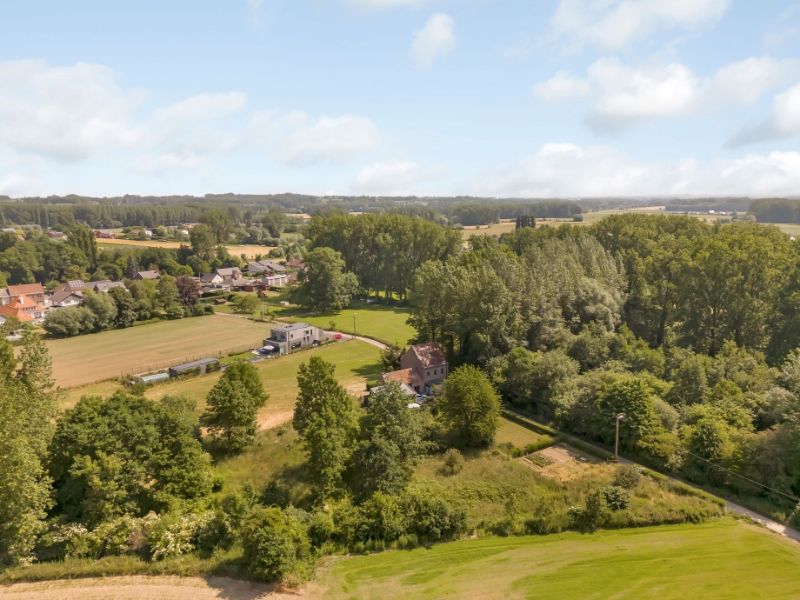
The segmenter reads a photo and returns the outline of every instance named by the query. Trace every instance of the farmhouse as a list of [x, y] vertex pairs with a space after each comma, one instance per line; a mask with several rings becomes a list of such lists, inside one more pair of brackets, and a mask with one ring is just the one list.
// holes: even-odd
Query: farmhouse
[[261, 261], [253, 261], [248, 263], [247, 268], [248, 273], [252, 275], [260, 274], [264, 273], [271, 274], [285, 273], [286, 268], [283, 264], [270, 260], [263, 260]]
[[265, 274], [258, 280], [262, 285], [264, 287], [274, 287], [278, 288], [285, 287], [289, 282], [289, 276], [285, 273], [281, 273], [279, 274]]
[[84, 300], [84, 296], [82, 290], [74, 290], [68, 287], [63, 287], [53, 293], [50, 298], [50, 304], [52, 308], [59, 308], [79, 306]]
[[15, 299], [20, 297], [25, 296], [32, 301], [46, 306], [46, 297], [45, 288], [39, 283], [32, 283], [30, 284], [25, 284], [8, 286], [7, 290], [9, 299], [9, 303]]
[[0, 308], [0, 315], [7, 317], [13, 317], [24, 323], [31, 323], [40, 322], [43, 318], [46, 309], [43, 304], [38, 302], [31, 297], [24, 295], [17, 295], [8, 303]]
[[216, 269], [216, 274], [222, 278], [226, 284], [230, 284], [234, 281], [241, 278], [242, 276], [241, 270], [237, 267], [222, 267]]
[[436, 341], [411, 346], [401, 357], [401, 369], [383, 374], [382, 379], [385, 384], [392, 381], [407, 385], [417, 393], [430, 394], [434, 386], [442, 383], [446, 378], [449, 372], [449, 366], [441, 347]]
[[319, 344], [323, 338], [323, 332], [320, 328], [309, 325], [305, 323], [297, 323], [277, 326], [271, 329], [270, 337], [265, 339], [263, 343], [265, 347], [277, 348], [277, 350], [281, 355], [290, 353]]
[[222, 276], [217, 273], [209, 273], [203, 274], [200, 278], [200, 283], [203, 288], [221, 289], [225, 286], [225, 282]]

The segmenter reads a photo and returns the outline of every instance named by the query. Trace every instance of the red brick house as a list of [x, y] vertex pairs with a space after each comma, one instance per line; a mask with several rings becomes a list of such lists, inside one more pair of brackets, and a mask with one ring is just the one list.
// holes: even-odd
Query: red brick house
[[418, 393], [430, 394], [433, 386], [440, 384], [444, 381], [449, 373], [449, 365], [441, 347], [436, 341], [411, 346], [401, 357], [401, 370], [385, 373], [382, 377], [384, 384], [393, 381], [408, 385]]

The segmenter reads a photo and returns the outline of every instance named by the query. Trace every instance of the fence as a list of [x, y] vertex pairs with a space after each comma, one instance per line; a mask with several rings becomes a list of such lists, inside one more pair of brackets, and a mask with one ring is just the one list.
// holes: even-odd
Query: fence
[[233, 347], [229, 347], [212, 352], [207, 352], [182, 356], [155, 363], [144, 363], [131, 367], [120, 372], [120, 377], [146, 374], [164, 370], [177, 365], [205, 358], [222, 358], [226, 356], [248, 352], [254, 349], [254, 344], [246, 344]]

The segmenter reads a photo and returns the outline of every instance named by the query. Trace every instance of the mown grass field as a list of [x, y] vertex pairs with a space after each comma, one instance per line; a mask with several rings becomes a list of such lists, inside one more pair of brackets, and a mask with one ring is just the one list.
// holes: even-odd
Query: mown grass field
[[[269, 397], [268, 402], [259, 415], [259, 421], [264, 429], [279, 425], [291, 418], [297, 392], [296, 376], [300, 365], [315, 354], [336, 365], [336, 376], [339, 382], [353, 393], [364, 388], [365, 381], [376, 382], [380, 373], [378, 348], [360, 341], [355, 340], [333, 344], [275, 359], [264, 360], [255, 364]], [[145, 394], [149, 398], [157, 400], [167, 395], [183, 395], [195, 401], [199, 411], [204, 408], [206, 395], [222, 374], [217, 372], [201, 376], [174, 380], [148, 388]], [[73, 406], [81, 396], [93, 394], [107, 396], [120, 389], [121, 385], [116, 380], [72, 389], [64, 395], [61, 405], [63, 409]], [[226, 319], [227, 321], [248, 322], [244, 319]]]
[[401, 598], [406, 599], [472, 598], [491, 599], [563, 599], [602, 600], [613, 598], [680, 600], [687, 598], [744, 599], [762, 598], [787, 599], [800, 597], [800, 545], [749, 525], [726, 518], [699, 525], [662, 526], [584, 534], [568, 533], [540, 537], [494, 538], [461, 541], [408, 551], [394, 551], [340, 560], [322, 577], [320, 597], [339, 599]]
[[[99, 248], [108, 247], [141, 248], [146, 247], [170, 249], [177, 249], [181, 246], [181, 242], [173, 241], [151, 240], [131, 240], [112, 238], [114, 239], [96, 239]], [[258, 255], [267, 255], [272, 247], [257, 245], [225, 245], [228, 251], [231, 255], [239, 257], [243, 254], [248, 258], [252, 258]], [[189, 242], [184, 242], [185, 246]]]
[[124, 329], [120, 329], [62, 339], [48, 340], [46, 344], [52, 358], [54, 377], [57, 385], [67, 388], [118, 377], [124, 374], [137, 373], [178, 363], [187, 360], [223, 354], [238, 348], [257, 347], [268, 334], [266, 326], [244, 319], [218, 315], [151, 323]]
[[355, 333], [389, 343], [404, 346], [416, 335], [416, 331], [406, 322], [411, 313], [408, 309], [395, 306], [386, 306], [377, 302], [369, 304], [363, 302], [359, 302], [337, 313], [321, 315], [312, 315], [302, 312], [295, 307], [279, 308], [273, 308], [274, 315], [282, 320], [297, 322], [302, 321], [326, 329], [333, 329], [350, 334], [354, 332], [354, 316], [355, 318]]

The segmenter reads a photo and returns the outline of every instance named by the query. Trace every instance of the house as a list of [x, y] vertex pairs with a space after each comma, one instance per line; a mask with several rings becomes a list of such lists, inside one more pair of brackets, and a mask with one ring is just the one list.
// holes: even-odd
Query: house
[[13, 317], [17, 319], [22, 323], [34, 323], [41, 322], [44, 317], [45, 309], [44, 305], [38, 302], [32, 298], [24, 295], [20, 295], [13, 298], [10, 303], [4, 306], [0, 307], [0, 315], [7, 317]]
[[246, 278], [241, 278], [233, 281], [231, 285], [231, 289], [235, 291], [242, 292], [254, 292], [258, 284], [257, 280]]
[[305, 270], [306, 266], [304, 261], [300, 259], [291, 259], [287, 261], [286, 266], [291, 269], [299, 271]]
[[50, 298], [50, 304], [52, 308], [56, 308], [73, 307], [81, 305], [85, 298], [82, 290], [73, 290], [67, 287], [63, 287], [53, 293]]
[[138, 280], [156, 280], [160, 279], [160, 273], [155, 270], [149, 270], [147, 271], [140, 271], [135, 274], [133, 279]]
[[280, 274], [264, 274], [259, 280], [263, 287], [272, 288], [272, 287], [277, 288], [285, 287], [289, 282], [289, 277], [285, 272]]
[[216, 269], [216, 274], [223, 278], [224, 281], [229, 284], [233, 282], [233, 281], [242, 277], [241, 270], [237, 267], [221, 267]]
[[7, 288], [0, 288], [0, 306], [4, 306], [9, 303], [11, 299], [8, 291]]
[[113, 239], [114, 237], [113, 233], [99, 230], [94, 230], [94, 234], [95, 238], [102, 239]]
[[40, 283], [33, 283], [31, 284], [24, 284], [8, 286], [7, 290], [9, 295], [10, 302], [19, 297], [24, 296], [36, 303], [46, 306], [46, 295], [45, 288]]
[[270, 337], [264, 340], [263, 346], [267, 347], [276, 348], [281, 355], [290, 353], [319, 344], [323, 338], [323, 332], [320, 328], [309, 325], [305, 323], [295, 323], [282, 325], [272, 328]]
[[112, 289], [119, 288], [127, 290], [125, 283], [121, 281], [101, 280], [96, 281], [92, 281], [85, 284], [89, 290], [99, 293], [108, 293]]
[[407, 385], [417, 393], [430, 394], [434, 386], [442, 383], [446, 378], [449, 372], [449, 366], [441, 346], [436, 341], [411, 346], [401, 357], [401, 369], [383, 374], [382, 381], [386, 383], [393, 381]]
[[64, 239], [66, 236], [64, 232], [51, 230], [47, 232], [48, 237], [52, 239]]
[[203, 274], [200, 278], [200, 283], [201, 287], [206, 288], [210, 288], [219, 289], [224, 287], [224, 278], [217, 273], [209, 273]]

